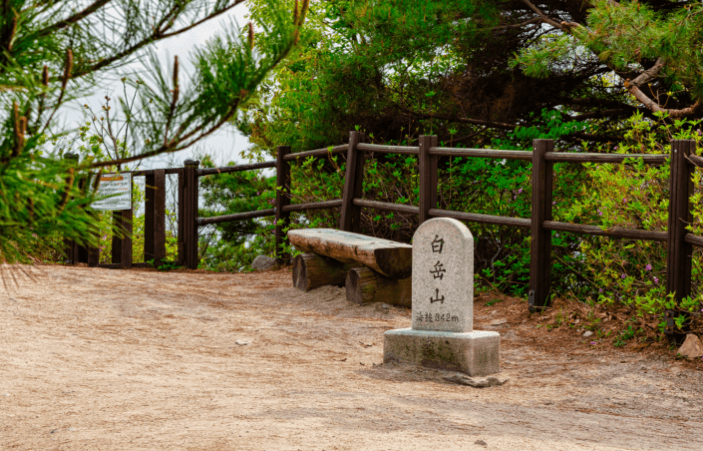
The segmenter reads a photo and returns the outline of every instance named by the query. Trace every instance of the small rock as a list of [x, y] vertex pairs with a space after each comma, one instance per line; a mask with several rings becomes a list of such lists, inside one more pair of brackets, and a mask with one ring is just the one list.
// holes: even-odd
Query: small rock
[[71, 428], [67, 428], [67, 431], [75, 431], [75, 429]]
[[60, 429], [55, 429], [50, 432], [51, 434], [55, 434], [54, 433], [59, 431], [61, 429], [59, 428]]
[[550, 401], [545, 401], [541, 404], [546, 405], [551, 405], [554, 404]]
[[583, 333], [583, 336], [584, 338], [588, 338], [594, 335], [594, 333], [592, 331], [588, 330]]
[[382, 311], [385, 313], [387, 313], [390, 309], [392, 306], [388, 304], [384, 303], [382, 303], [376, 305], [376, 310], [381, 311]]
[[276, 259], [268, 256], [259, 255], [252, 262], [251, 266], [254, 270], [261, 271], [267, 271], [273, 268], [276, 264]]
[[241, 340], [237, 340], [235, 343], [238, 345], [243, 346], [249, 345], [250, 343], [251, 342]]
[[492, 321], [491, 320], [490, 326], [499, 326], [507, 323], [507, 320], [503, 319], [497, 319]]
[[678, 353], [686, 357], [693, 358], [703, 357], [703, 344], [697, 336], [693, 334], [687, 334], [686, 339], [682, 345], [678, 350]]
[[481, 440], [477, 440], [477, 441], [473, 443], [479, 445], [483, 446], [487, 446], [487, 443], [485, 441]]
[[8, 396], [9, 398], [10, 394], [6, 394], [8, 393], [4, 394], [4, 396]]
[[510, 331], [505, 334], [502, 335], [501, 339], [510, 340], [514, 340], [517, 338], [516, 334], [512, 331]]
[[489, 376], [481, 378], [478, 377], [474, 378], [464, 375], [456, 374], [448, 377], [444, 377], [444, 379], [450, 382], [466, 385], [478, 388], [481, 388], [495, 386], [499, 386], [505, 384], [510, 378], [501, 378], [494, 376]]

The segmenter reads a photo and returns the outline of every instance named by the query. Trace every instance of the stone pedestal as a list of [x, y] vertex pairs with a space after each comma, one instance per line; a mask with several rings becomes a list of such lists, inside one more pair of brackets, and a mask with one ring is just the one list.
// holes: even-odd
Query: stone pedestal
[[423, 223], [414, 234], [412, 256], [412, 328], [387, 331], [384, 335], [384, 362], [408, 362], [430, 367], [462, 372], [474, 376], [484, 376], [499, 372], [499, 357], [500, 335], [496, 332], [473, 331], [473, 238], [467, 227], [457, 220], [446, 218], [435, 218]]
[[408, 328], [387, 331], [384, 335], [384, 362], [408, 362], [428, 367], [465, 373], [473, 377], [490, 375], [499, 372], [499, 354], [500, 336], [498, 332], [488, 331], [475, 331], [463, 333], [458, 333], [439, 331], [415, 330]]

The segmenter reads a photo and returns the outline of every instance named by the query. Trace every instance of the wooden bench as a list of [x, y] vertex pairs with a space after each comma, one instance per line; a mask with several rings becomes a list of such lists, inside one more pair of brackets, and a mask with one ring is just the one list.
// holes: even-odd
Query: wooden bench
[[288, 238], [292, 245], [306, 254], [295, 258], [293, 268], [293, 285], [305, 291], [324, 285], [346, 285], [347, 300], [358, 303], [385, 302], [389, 304], [410, 306], [410, 293], [412, 265], [412, 246], [388, 240], [332, 229], [301, 229], [288, 231]]

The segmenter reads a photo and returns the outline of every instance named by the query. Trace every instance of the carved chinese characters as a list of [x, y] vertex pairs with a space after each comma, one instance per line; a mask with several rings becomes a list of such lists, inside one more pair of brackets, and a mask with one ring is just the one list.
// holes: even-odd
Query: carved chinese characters
[[469, 332], [473, 330], [473, 238], [467, 227], [457, 220], [446, 218], [437, 218], [425, 222], [420, 226], [413, 237], [412, 286], [412, 308], [413, 316], [412, 329], [417, 330], [430, 330], [456, 332]]

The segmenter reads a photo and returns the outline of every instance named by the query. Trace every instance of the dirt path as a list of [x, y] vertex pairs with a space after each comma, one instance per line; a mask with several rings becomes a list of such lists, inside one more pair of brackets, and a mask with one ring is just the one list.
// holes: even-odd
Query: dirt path
[[505, 386], [478, 390], [443, 381], [449, 373], [402, 365], [381, 365], [384, 330], [410, 326], [409, 310], [348, 305], [340, 289], [325, 287], [306, 294], [292, 289], [288, 270], [265, 274], [168, 273], [40, 266], [34, 283], [20, 281], [20, 287], [0, 291], [0, 449], [5, 450], [440, 450], [703, 450], [703, 373], [686, 365], [630, 352], [595, 351], [580, 339], [545, 332], [536, 326], [540, 318], [527, 318], [524, 303], [504, 301], [488, 307], [480, 296], [475, 301], [477, 328], [489, 328], [490, 320], [507, 317], [508, 323], [497, 328], [503, 335], [502, 368], [511, 379]]

